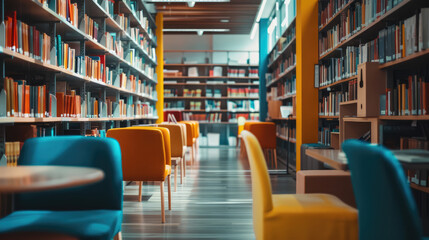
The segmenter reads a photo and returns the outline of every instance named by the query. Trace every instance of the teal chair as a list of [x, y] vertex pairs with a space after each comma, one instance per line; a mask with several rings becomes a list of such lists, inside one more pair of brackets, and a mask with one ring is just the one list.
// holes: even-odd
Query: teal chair
[[342, 145], [343, 150], [347, 156], [354, 193], [359, 213], [359, 238], [363, 240], [378, 240], [382, 239], [397, 240], [423, 240], [421, 223], [417, 213], [417, 209], [409, 186], [406, 179], [403, 169], [394, 155], [388, 150], [381, 146], [375, 146], [356, 140], [347, 140]]
[[34, 138], [26, 141], [23, 147], [18, 161], [19, 165], [48, 165], [71, 166], [81, 166], [97, 168], [104, 171], [105, 176], [102, 181], [88, 185], [58, 190], [16, 194], [14, 201], [15, 211], [4, 218], [0, 219], [0, 239], [4, 239], [1, 234], [6, 234], [28, 232], [50, 232], [72, 236], [84, 240], [110, 240], [120, 234], [122, 219], [123, 191], [122, 182], [122, 170], [120, 146], [116, 140], [109, 138], [87, 138], [79, 136], [63, 136], [59, 137]]

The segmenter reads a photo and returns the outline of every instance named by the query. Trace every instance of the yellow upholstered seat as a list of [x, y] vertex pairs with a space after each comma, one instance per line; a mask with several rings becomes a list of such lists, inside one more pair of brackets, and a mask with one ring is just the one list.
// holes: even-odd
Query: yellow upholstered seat
[[244, 130], [241, 135], [246, 148], [251, 170], [253, 205], [253, 221], [255, 234], [257, 240], [274, 240], [278, 239], [309, 240], [358, 240], [358, 221], [357, 210], [347, 205], [333, 195], [323, 194], [294, 194], [272, 195], [271, 186], [266, 164], [261, 147], [256, 137], [248, 131]]

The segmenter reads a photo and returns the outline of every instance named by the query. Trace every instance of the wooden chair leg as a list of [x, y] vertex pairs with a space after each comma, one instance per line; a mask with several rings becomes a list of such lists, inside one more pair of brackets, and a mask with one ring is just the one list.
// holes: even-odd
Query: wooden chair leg
[[177, 166], [177, 162], [174, 166], [174, 192], [178, 191], [177, 190], [177, 168], [178, 170]]
[[184, 170], [184, 164], [183, 166], [184, 162], [184, 158], [180, 158], [180, 184], [183, 184]]
[[273, 149], [274, 160], [276, 169], [277, 169], [277, 156], [276, 149]]
[[144, 182], [140, 181], [137, 183], [139, 184], [138, 201], [141, 202], [142, 200], [142, 183]]
[[187, 166], [186, 161], [186, 153], [184, 154], [182, 159], [184, 160], [182, 160], [183, 166], [183, 176], [186, 177], [186, 164]]
[[171, 175], [168, 175], [167, 179], [168, 187], [168, 209], [171, 210], [171, 182], [170, 178], [171, 180]]
[[161, 211], [162, 223], [165, 223], [165, 216], [164, 201], [164, 182], [163, 180], [160, 184], [160, 188], [161, 200]]
[[118, 232], [117, 235], [114, 236], [114, 240], [122, 240], [122, 236], [121, 232]]
[[236, 148], [240, 147], [239, 146], [239, 139], [240, 138], [236, 137]]
[[192, 144], [190, 153], [191, 157], [190, 155], [191, 159], [191, 165], [193, 165], [194, 161], [194, 149]]

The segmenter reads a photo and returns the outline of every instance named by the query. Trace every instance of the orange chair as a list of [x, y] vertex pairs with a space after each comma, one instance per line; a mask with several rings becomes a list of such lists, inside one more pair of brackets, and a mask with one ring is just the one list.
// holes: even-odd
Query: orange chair
[[166, 128], [170, 131], [170, 137], [171, 143], [170, 141], [171, 149], [171, 161], [172, 165], [174, 168], [174, 191], [178, 190], [177, 189], [177, 167], [179, 164], [181, 173], [180, 178], [182, 184], [183, 180], [183, 172], [184, 172], [183, 168], [184, 145], [183, 140], [184, 140], [182, 131], [182, 127], [180, 124], [168, 123], [162, 123], [164, 124], [159, 124], [156, 126]]
[[122, 159], [123, 181], [135, 181], [139, 182], [139, 201], [141, 201], [141, 189], [143, 181], [160, 181], [161, 205], [162, 224], [165, 222], [164, 199], [164, 182], [167, 177], [168, 189], [168, 207], [171, 211], [171, 185], [170, 187], [171, 163], [170, 134], [168, 129], [159, 127], [131, 127], [127, 128], [108, 129], [107, 136], [115, 139], [119, 142], [121, 149]]
[[[192, 164], [193, 164], [195, 156], [194, 149], [194, 141], [195, 129], [194, 124], [189, 121], [183, 121], [179, 123], [182, 123], [186, 125], [186, 146], [191, 148], [190, 149], [191, 163]], [[185, 164], [186, 166], [186, 161]]]
[[271, 163], [275, 162], [274, 163], [275, 168], [277, 168], [277, 164], [276, 141], [276, 127], [274, 123], [270, 122], [249, 122], [251, 123], [246, 123], [244, 126], [244, 130], [246, 130], [250, 132], [254, 135], [255, 135], [264, 151], [265, 158], [269, 160], [268, 156], [271, 156]]
[[200, 129], [199, 128], [199, 122], [197, 121], [191, 121], [194, 125], [194, 147], [195, 159], [197, 158], [198, 154], [198, 148], [199, 144], [198, 142]]

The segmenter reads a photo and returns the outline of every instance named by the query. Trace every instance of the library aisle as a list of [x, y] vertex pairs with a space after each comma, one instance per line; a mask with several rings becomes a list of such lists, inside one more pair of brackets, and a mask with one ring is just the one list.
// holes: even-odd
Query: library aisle
[[[122, 230], [123, 240], [140, 239], [243, 239], [249, 240], [254, 238], [252, 222], [252, 203], [250, 171], [247, 160], [241, 159], [237, 162], [239, 151], [233, 148], [219, 147], [221, 148], [199, 148], [199, 161], [193, 166], [188, 166], [187, 174], [183, 184], [178, 186], [177, 192], [173, 192], [172, 211], [166, 211], [166, 223], [162, 224], [159, 220], [159, 207], [160, 195], [158, 185], [144, 184], [142, 202], [137, 202], [138, 185], [130, 185], [125, 187], [124, 198], [124, 216]], [[271, 175], [271, 181], [273, 188], [273, 193], [295, 193], [295, 182], [291, 176]]]

